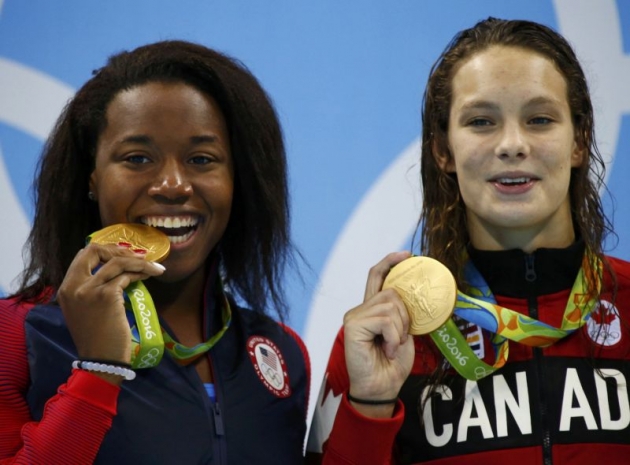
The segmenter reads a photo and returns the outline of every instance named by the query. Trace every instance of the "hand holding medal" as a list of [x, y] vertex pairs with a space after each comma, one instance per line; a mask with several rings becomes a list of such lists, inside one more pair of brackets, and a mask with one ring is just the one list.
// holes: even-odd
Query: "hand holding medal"
[[504, 364], [505, 358], [500, 359], [500, 363], [492, 367], [478, 359], [451, 318], [456, 305], [458, 294], [456, 281], [446, 266], [434, 259], [422, 256], [413, 256], [401, 262], [392, 268], [384, 281], [383, 289], [393, 288], [398, 292], [406, 307], [410, 317], [409, 333], [413, 335], [430, 335], [443, 355], [460, 374], [468, 379], [475, 380], [490, 374]]
[[[221, 299], [222, 328], [207, 340], [191, 347], [179, 343], [161, 328], [155, 305], [145, 285], [140, 281], [135, 281], [125, 288], [126, 307], [133, 311], [132, 332], [132, 343], [131, 364], [133, 368], [148, 368], [156, 366], [160, 363], [165, 349], [182, 365], [189, 364], [205, 353], [217, 343], [231, 324], [231, 307], [223, 291], [221, 280], [217, 279], [216, 286]], [[146, 260], [156, 262], [164, 260], [170, 252], [170, 242], [167, 236], [157, 229], [141, 224], [116, 224], [93, 233], [87, 238], [91, 243], [116, 245], [126, 247], [138, 254], [144, 255]]]
[[[481, 298], [475, 298], [458, 291], [455, 280], [449, 270], [438, 261], [428, 257], [415, 256], [402, 261], [391, 269], [384, 282], [383, 289], [393, 288], [398, 292], [406, 306], [411, 321], [409, 333], [413, 335], [429, 334], [441, 352], [455, 370], [467, 379], [478, 380], [493, 373], [507, 362], [509, 350], [508, 339], [533, 347], [546, 347], [581, 327], [589, 317], [595, 302], [585, 294], [583, 277], [586, 269], [591, 279], [595, 280], [599, 290], [598, 270], [601, 264], [585, 255], [582, 268], [575, 282], [565, 310], [565, 315], [561, 328], [556, 328], [510, 309], [497, 305], [491, 292], [477, 271], [469, 264], [466, 269], [466, 277]], [[493, 365], [487, 364], [478, 358], [451, 317], [453, 314], [492, 333], [495, 352], [495, 361]]]
[[[133, 368], [146, 368], [156, 366], [161, 360], [164, 350], [164, 342], [156, 309], [149, 293], [142, 281], [137, 281], [130, 284], [125, 290], [126, 305], [130, 306], [134, 316], [138, 333], [137, 338], [134, 342], [131, 356], [131, 364]], [[170, 250], [170, 242], [167, 236], [157, 229], [141, 224], [116, 224], [97, 231], [88, 237], [89, 242], [103, 245], [110, 244], [126, 247], [138, 254], [144, 255], [145, 260], [159, 262], [166, 258]]]

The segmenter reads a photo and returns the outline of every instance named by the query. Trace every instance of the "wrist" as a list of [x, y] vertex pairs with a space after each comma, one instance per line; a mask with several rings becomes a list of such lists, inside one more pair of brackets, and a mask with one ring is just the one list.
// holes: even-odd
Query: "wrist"
[[357, 398], [353, 396], [348, 391], [347, 396], [348, 402], [353, 409], [365, 417], [379, 419], [392, 417], [398, 400], [397, 398], [387, 399], [367, 399]]
[[121, 376], [107, 373], [94, 372], [90, 372], [90, 374], [91, 374], [102, 379], [107, 382], [115, 386], [116, 386], [120, 387], [125, 379]]
[[385, 399], [370, 399], [360, 398], [353, 396], [348, 390], [347, 397], [348, 395], [348, 400], [354, 403], [358, 404], [375, 406], [378, 405], [385, 405], [396, 404], [398, 399], [397, 397], [393, 398]]
[[136, 375], [129, 364], [105, 360], [85, 360], [75, 360], [72, 364], [72, 368], [91, 372], [95, 375], [115, 385], [120, 386], [125, 379], [129, 381], [135, 379]]

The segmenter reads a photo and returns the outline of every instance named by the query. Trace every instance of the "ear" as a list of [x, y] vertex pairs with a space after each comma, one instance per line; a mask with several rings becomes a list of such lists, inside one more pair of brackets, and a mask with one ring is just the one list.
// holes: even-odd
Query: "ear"
[[89, 183], [89, 193], [94, 195], [94, 200], [98, 200], [98, 192], [96, 178], [95, 172], [93, 171], [90, 176]]
[[456, 169], [453, 157], [452, 157], [448, 148], [442, 148], [435, 138], [432, 143], [432, 152], [437, 164], [441, 170], [447, 173], [455, 173]]
[[588, 150], [576, 141], [575, 140], [573, 150], [571, 156], [571, 167], [574, 168], [581, 167], [584, 162]]

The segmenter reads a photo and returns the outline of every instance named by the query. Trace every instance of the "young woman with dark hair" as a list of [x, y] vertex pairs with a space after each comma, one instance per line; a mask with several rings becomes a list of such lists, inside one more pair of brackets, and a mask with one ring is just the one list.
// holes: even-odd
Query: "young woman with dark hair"
[[[294, 252], [289, 235], [289, 204], [284, 146], [280, 125], [271, 101], [254, 76], [240, 62], [201, 45], [182, 41], [162, 41], [115, 55], [82, 86], [64, 110], [45, 147], [37, 172], [35, 217], [28, 245], [28, 261], [19, 290], [0, 305], [0, 463], [58, 464], [125, 463], [301, 463], [310, 373], [307, 351], [297, 334], [283, 324], [287, 314], [281, 278], [285, 265], [293, 263]], [[160, 265], [148, 257], [154, 243], [137, 231], [156, 233], [168, 254]], [[120, 237], [112, 242], [100, 240], [112, 227]], [[147, 351], [147, 340], [163, 339], [163, 344]], [[144, 320], [152, 311], [156, 327], [147, 326]], [[268, 315], [273, 307], [280, 322]]]

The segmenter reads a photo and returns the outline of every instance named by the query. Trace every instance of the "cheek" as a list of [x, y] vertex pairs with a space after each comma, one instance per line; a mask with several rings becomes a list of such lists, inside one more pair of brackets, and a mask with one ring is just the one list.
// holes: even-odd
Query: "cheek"
[[234, 200], [234, 196], [233, 187], [234, 186], [230, 185], [229, 188], [230, 189], [225, 192], [224, 201], [224, 209], [226, 210], [226, 214], [228, 217], [231, 213], [232, 208]]
[[[577, 166], [575, 163], [576, 158], [575, 157], [574, 152], [569, 152], [569, 147], [558, 144], [558, 145], [548, 147], [544, 152], [549, 155], [545, 159], [545, 163], [550, 173], [555, 173], [557, 177], [564, 178], [570, 176], [571, 168]], [[562, 154], [563, 152], [565, 156], [560, 156], [557, 154]]]
[[454, 159], [453, 163], [456, 168], [458, 178], [464, 178], [465, 181], [469, 182], [482, 177], [484, 173], [488, 171], [489, 167], [485, 166], [491, 161], [491, 157], [485, 156], [481, 153], [465, 152], [460, 152]]
[[98, 204], [101, 220], [104, 225], [113, 223], [117, 223], [127, 221], [126, 213], [132, 203], [137, 196], [137, 188], [128, 180], [125, 181], [115, 176], [100, 176], [95, 183], [98, 200]]
[[474, 173], [475, 171], [483, 169], [484, 163], [489, 160], [488, 153], [489, 148], [484, 145], [482, 140], [475, 139], [464, 135], [456, 131], [456, 134], [449, 138], [448, 143], [451, 156], [451, 160], [448, 166], [453, 169], [449, 172], [457, 172], [458, 176], [463, 174], [464, 171]]
[[228, 178], [208, 184], [204, 187], [204, 191], [208, 193], [208, 198], [213, 210], [218, 211], [225, 215], [229, 215], [232, 207], [234, 194], [234, 188], [233, 181]]

